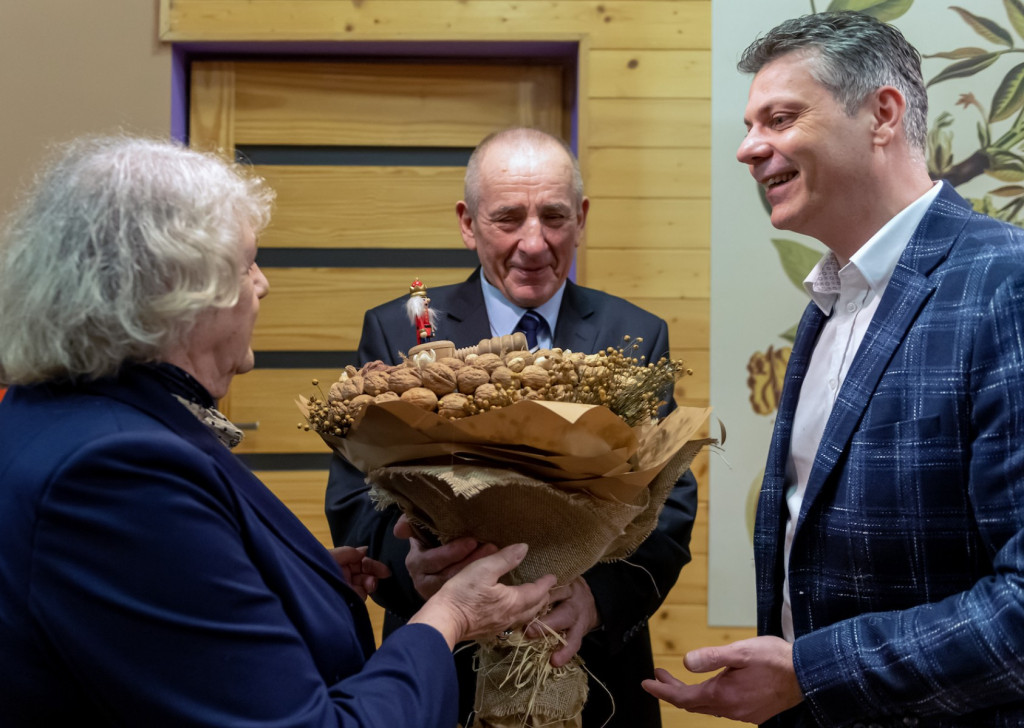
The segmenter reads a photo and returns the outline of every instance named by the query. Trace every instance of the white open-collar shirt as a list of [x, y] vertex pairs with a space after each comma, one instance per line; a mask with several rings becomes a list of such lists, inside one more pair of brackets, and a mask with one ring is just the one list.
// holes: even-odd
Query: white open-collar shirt
[[784, 555], [786, 576], [783, 587], [782, 627], [784, 637], [792, 643], [795, 639], [789, 588], [789, 562], [795, 530], [809, 476], [831, 409], [892, 274], [911, 237], [941, 189], [941, 184], [934, 184], [929, 190], [890, 220], [855, 253], [847, 264], [842, 265], [832, 251], [826, 253], [804, 281], [804, 286], [814, 302], [828, 318], [812, 353], [796, 407], [786, 471], [786, 497], [788, 513], [785, 535]]

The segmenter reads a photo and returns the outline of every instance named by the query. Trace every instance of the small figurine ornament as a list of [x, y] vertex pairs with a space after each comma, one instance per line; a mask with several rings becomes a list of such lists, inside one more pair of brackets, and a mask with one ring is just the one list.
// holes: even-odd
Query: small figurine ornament
[[422, 344], [432, 340], [435, 332], [436, 324], [436, 318], [434, 313], [429, 307], [430, 300], [427, 296], [426, 287], [417, 277], [410, 286], [410, 297], [406, 304], [406, 310], [410, 320], [416, 330], [417, 344]]

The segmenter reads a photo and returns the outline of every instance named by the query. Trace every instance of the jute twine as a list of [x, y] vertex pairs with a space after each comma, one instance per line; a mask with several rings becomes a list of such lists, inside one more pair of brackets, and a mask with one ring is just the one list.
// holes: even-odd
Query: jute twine
[[587, 676], [581, 659], [576, 655], [567, 665], [554, 669], [550, 663], [551, 655], [565, 642], [561, 636], [550, 630], [540, 639], [527, 639], [521, 630], [515, 630], [494, 641], [480, 645], [476, 657], [477, 678], [473, 728], [576, 728], [580, 725], [583, 706], [587, 697]]

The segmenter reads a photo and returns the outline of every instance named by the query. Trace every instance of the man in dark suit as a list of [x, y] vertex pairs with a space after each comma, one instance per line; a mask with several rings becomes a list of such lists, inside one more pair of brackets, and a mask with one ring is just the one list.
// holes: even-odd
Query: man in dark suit
[[[430, 305], [437, 315], [436, 339], [451, 340], [459, 347], [477, 344], [482, 339], [512, 333], [529, 310], [537, 316], [534, 344], [590, 353], [622, 345], [627, 334], [638, 346], [635, 355], [654, 361], [670, 353], [666, 322], [619, 298], [567, 281], [590, 203], [584, 195], [578, 164], [570, 149], [558, 139], [533, 129], [512, 129], [489, 136], [476, 148], [467, 167], [465, 200], [456, 205], [464, 243], [478, 254], [481, 265], [464, 283], [429, 289]], [[640, 688], [640, 680], [654, 671], [647, 621], [675, 583], [681, 567], [690, 560], [689, 541], [696, 510], [696, 481], [688, 471], [673, 489], [654, 532], [625, 563], [599, 564], [560, 591], [561, 602], [543, 619], [552, 629], [566, 632], [567, 646], [554, 654], [553, 663], [564, 665], [578, 650], [592, 676], [583, 726], [660, 727], [659, 703]], [[405, 562], [411, 543], [393, 535], [398, 510], [375, 512], [362, 474], [335, 455], [327, 490], [326, 509], [335, 543], [369, 545], [368, 555], [387, 564], [395, 576], [381, 584], [374, 598], [386, 608], [385, 634], [401, 623], [421, 602], [413, 583], [436, 583], [494, 547], [463, 539], [432, 550], [413, 540], [409, 571]], [[416, 332], [405, 311], [405, 299], [398, 299], [366, 312], [359, 350], [360, 361], [382, 360], [391, 363], [417, 343]], [[460, 653], [460, 718], [466, 720], [472, 708], [475, 681], [469, 649]]]
[[814, 235], [830, 249], [804, 282], [811, 297], [792, 350], [761, 491], [754, 539], [758, 598], [758, 637], [722, 647], [694, 650], [683, 661], [692, 671], [726, 670], [698, 685], [685, 685], [662, 670], [645, 688], [682, 708], [777, 726], [1024, 726], [1024, 231], [976, 213], [947, 183], [932, 183], [925, 160], [927, 101], [918, 54], [896, 29], [860, 13], [824, 13], [785, 22], [751, 45], [740, 62], [740, 70], [754, 74], [746, 114], [747, 133], [737, 155], [767, 192], [773, 226]]

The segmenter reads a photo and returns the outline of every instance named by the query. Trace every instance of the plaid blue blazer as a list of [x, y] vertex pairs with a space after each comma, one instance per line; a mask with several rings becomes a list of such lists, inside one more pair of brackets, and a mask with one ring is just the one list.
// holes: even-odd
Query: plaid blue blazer
[[[1024, 231], [977, 213], [946, 183], [900, 259], [833, 407], [810, 476], [793, 543], [789, 573], [795, 631], [794, 662], [806, 699], [801, 706], [773, 720], [772, 725], [1024, 726]], [[795, 407], [812, 350], [826, 318], [812, 302], [803, 314], [789, 363], [760, 495], [755, 536], [759, 633], [781, 635], [785, 472]]]

